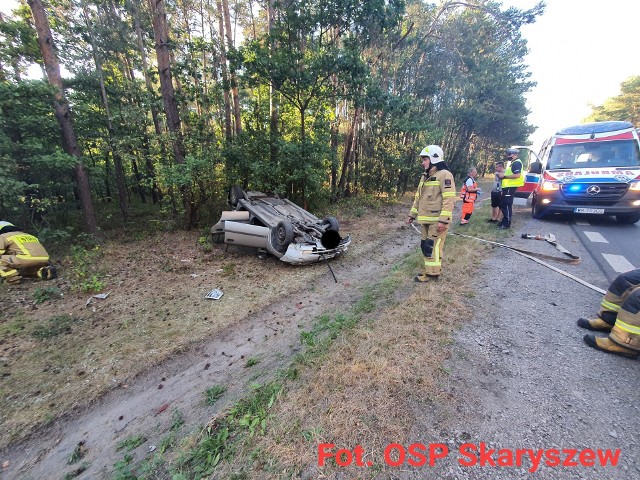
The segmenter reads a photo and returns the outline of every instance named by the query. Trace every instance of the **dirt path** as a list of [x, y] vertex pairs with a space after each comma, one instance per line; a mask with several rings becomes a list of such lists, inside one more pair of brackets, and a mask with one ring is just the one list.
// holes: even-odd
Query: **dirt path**
[[[77, 478], [86, 479], [108, 478], [115, 462], [122, 459], [124, 453], [115, 449], [118, 443], [135, 436], [144, 436], [147, 440], [139, 455], [143, 455], [159, 443], [171, 428], [175, 412], [179, 412], [185, 423], [182, 431], [187, 432], [204, 423], [250, 389], [250, 384], [263, 382], [280, 367], [287, 365], [300, 348], [300, 332], [311, 327], [320, 314], [346, 310], [360, 299], [363, 289], [389, 270], [397, 259], [416, 248], [416, 234], [400, 223], [407, 206], [399, 206], [386, 212], [376, 225], [368, 224], [354, 240], [353, 250], [331, 264], [338, 281], [334, 282], [331, 274], [326, 268], [319, 274], [317, 268], [297, 271], [299, 275], [307, 275], [312, 281], [298, 292], [276, 301], [254, 313], [236, 318], [233, 324], [212, 333], [211, 338], [194, 346], [187, 351], [151, 369], [82, 410], [62, 418], [25, 441], [2, 452], [1, 459], [10, 463], [0, 474], [2, 479], [58, 479], [78, 467], [68, 465], [69, 456], [81, 442], [86, 451], [83, 461], [91, 466]], [[204, 391], [215, 385], [223, 385], [226, 389], [224, 396], [212, 407], [205, 404]], [[258, 360], [258, 364], [250, 369], [246, 367], [249, 358]], [[279, 279], [283, 286], [289, 280], [282, 275]], [[228, 292], [221, 302], [234, 293]]]

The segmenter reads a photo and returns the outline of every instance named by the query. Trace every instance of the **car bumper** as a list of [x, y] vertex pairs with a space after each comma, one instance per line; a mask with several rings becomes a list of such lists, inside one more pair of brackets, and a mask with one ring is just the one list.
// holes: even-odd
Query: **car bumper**
[[[607, 215], [620, 215], [635, 214], [640, 212], [640, 194], [628, 194], [618, 200], [598, 201], [590, 201], [568, 200], [560, 195], [535, 195], [535, 201], [540, 203], [540, 207], [549, 212], [568, 213], [584, 213], [584, 210], [597, 210], [600, 214]], [[548, 199], [548, 203], [544, 202]]]
[[280, 259], [283, 262], [294, 264], [308, 264], [315, 263], [333, 258], [345, 252], [348, 248], [351, 242], [351, 237], [347, 236], [341, 240], [337, 248], [331, 249], [324, 249], [318, 240], [315, 244], [307, 243], [294, 243], [290, 244], [285, 253]]

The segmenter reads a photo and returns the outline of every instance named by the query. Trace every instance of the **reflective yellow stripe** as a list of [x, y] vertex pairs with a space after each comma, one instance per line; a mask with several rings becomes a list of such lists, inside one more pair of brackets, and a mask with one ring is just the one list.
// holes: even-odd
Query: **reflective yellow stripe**
[[412, 208], [410, 212], [413, 213], [417, 214], [418, 213], [418, 209], [416, 208]]
[[449, 216], [449, 218], [452, 214], [452, 211], [447, 211], [443, 210], [440, 212], [440, 216]]
[[0, 270], [0, 276], [3, 277], [7, 277], [12, 276], [18, 273], [17, 270], [13, 269], [9, 270]]
[[617, 319], [615, 323], [615, 327], [619, 328], [629, 333], [637, 335], [640, 335], [640, 327], [638, 327], [628, 324]]
[[438, 238], [435, 243], [433, 249], [433, 255], [434, 261], [425, 261], [424, 263], [426, 267], [441, 267], [441, 260], [440, 256], [439, 247], [441, 240], [442, 239]]
[[612, 303], [605, 300], [604, 299], [601, 303], [601, 306], [606, 309], [616, 312], [619, 312], [621, 307], [618, 305]]
[[428, 181], [424, 183], [424, 185], [433, 186], [438, 186], [440, 185], [440, 181]]
[[456, 192], [445, 192], [442, 194], [443, 198], [452, 197], [453, 197], [457, 196]]
[[25, 255], [19, 254], [15, 256], [17, 258], [25, 260], [45, 261], [49, 261], [49, 257], [39, 257], [31, 256], [27, 254]]
[[439, 218], [439, 216], [434, 217], [428, 216], [418, 216], [418, 222], [437, 222]]

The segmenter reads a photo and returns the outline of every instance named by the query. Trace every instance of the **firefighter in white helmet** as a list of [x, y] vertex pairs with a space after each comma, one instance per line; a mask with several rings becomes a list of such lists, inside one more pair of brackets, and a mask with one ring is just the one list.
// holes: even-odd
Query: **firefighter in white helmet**
[[25, 233], [9, 222], [0, 220], [0, 282], [18, 283], [23, 276], [36, 276], [43, 279], [51, 279], [57, 276], [54, 267], [48, 264], [49, 256], [45, 249], [35, 236]]
[[598, 337], [588, 334], [584, 336], [584, 341], [591, 347], [606, 352], [633, 358], [637, 357], [640, 353], [640, 269], [635, 269], [621, 274], [611, 283], [601, 303], [597, 317], [592, 319], [580, 318], [577, 323], [580, 327], [590, 330], [609, 333], [608, 337]]
[[456, 199], [456, 189], [453, 176], [445, 162], [442, 149], [437, 145], [429, 145], [420, 152], [424, 172], [420, 180], [413, 204], [406, 222], [410, 224], [415, 221], [420, 224], [422, 237], [421, 248], [424, 258], [424, 273], [415, 277], [415, 282], [425, 282], [437, 280], [441, 272], [443, 250], [447, 233], [452, 219], [452, 214]]

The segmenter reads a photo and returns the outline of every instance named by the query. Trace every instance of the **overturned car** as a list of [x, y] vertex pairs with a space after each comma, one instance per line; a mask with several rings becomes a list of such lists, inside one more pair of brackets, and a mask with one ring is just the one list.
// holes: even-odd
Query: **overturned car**
[[327, 217], [321, 220], [289, 200], [274, 194], [267, 194], [255, 191], [244, 191], [240, 186], [232, 186], [228, 196], [228, 202], [232, 210], [223, 212], [218, 223], [211, 228], [210, 234], [217, 237], [224, 236], [224, 243], [229, 244], [261, 248], [285, 262], [295, 264], [308, 264], [332, 258], [346, 251], [351, 243], [350, 235], [342, 239], [339, 232], [339, 221], [334, 217]]

